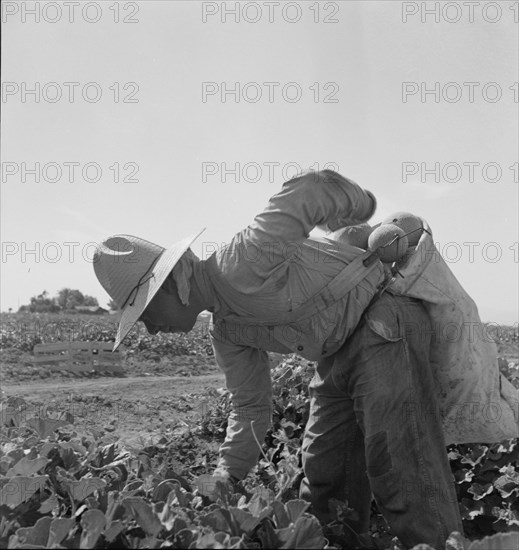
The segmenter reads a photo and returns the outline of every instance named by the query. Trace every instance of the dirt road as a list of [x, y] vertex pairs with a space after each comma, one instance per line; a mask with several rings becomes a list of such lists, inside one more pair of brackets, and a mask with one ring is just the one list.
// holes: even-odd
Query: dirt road
[[3, 389], [8, 396], [15, 395], [25, 398], [31, 398], [37, 396], [58, 396], [64, 392], [81, 393], [89, 391], [100, 392], [109, 389], [118, 392], [133, 392], [146, 390], [151, 391], [170, 392], [174, 395], [188, 391], [195, 391], [204, 385], [210, 385], [214, 383], [222, 385], [224, 381], [224, 375], [219, 373], [193, 377], [177, 376], [162, 376], [111, 378], [83, 379], [62, 381], [46, 380], [25, 384], [13, 384], [3, 385]]
[[119, 439], [130, 445], [133, 441], [136, 445], [152, 442], [163, 437], [171, 436], [175, 431], [199, 423], [203, 411], [209, 408], [218, 388], [224, 387], [224, 377], [222, 373], [188, 377], [184, 376], [156, 376], [142, 377], [82, 379], [61, 381], [49, 380], [19, 384], [4, 384], [2, 388], [7, 397], [16, 396], [22, 398], [27, 404], [26, 413], [28, 417], [35, 415], [54, 418], [68, 412], [74, 416], [74, 426], [78, 429], [87, 429], [96, 433], [106, 439], [115, 441]]

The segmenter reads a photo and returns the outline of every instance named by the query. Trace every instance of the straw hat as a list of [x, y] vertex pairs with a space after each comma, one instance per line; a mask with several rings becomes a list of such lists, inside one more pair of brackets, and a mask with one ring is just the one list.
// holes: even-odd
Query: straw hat
[[93, 260], [95, 273], [100, 283], [122, 311], [116, 339], [113, 350], [115, 351], [141, 315], [181, 257], [206, 228], [199, 232], [173, 244], [169, 247], [165, 248], [145, 240], [129, 235], [116, 235], [108, 238], [97, 247]]

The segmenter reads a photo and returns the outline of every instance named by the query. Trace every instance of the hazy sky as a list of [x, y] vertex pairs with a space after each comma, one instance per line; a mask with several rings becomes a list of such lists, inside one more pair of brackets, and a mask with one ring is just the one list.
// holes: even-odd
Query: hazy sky
[[202, 257], [246, 226], [297, 169], [332, 167], [376, 194], [379, 205], [374, 222], [395, 211], [411, 211], [428, 220], [438, 247], [458, 279], [477, 302], [483, 320], [512, 324], [518, 321], [518, 2], [425, 2], [374, 1], [226, 2], [171, 1], [109, 2], [2, 2], [2, 59], [1, 310], [14, 309], [45, 289], [53, 296], [61, 287], [77, 288], [106, 304], [108, 297], [95, 278], [91, 260], [95, 243], [115, 233], [134, 234], [165, 246], [206, 226], [207, 230], [193, 250]]

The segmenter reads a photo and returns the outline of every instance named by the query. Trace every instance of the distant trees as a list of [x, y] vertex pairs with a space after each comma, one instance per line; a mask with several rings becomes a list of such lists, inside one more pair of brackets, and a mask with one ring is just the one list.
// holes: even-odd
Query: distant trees
[[68, 311], [73, 310], [77, 306], [98, 306], [98, 300], [94, 297], [85, 295], [77, 289], [63, 288], [58, 292], [57, 296], [51, 298], [46, 290], [37, 296], [33, 296], [30, 300], [30, 304], [21, 306], [19, 309], [20, 312], [45, 313], [52, 313], [60, 311]]
[[108, 306], [111, 311], [118, 311], [119, 309], [119, 308], [116, 302], [112, 299], [110, 299], [108, 303]]
[[77, 306], [99, 306], [98, 302], [96, 298], [86, 295], [76, 289], [63, 288], [59, 291], [56, 299], [57, 303], [62, 310], [70, 310]]

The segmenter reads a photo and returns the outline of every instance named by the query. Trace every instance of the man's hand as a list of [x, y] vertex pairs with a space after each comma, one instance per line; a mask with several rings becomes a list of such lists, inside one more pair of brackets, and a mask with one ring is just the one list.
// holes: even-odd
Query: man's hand
[[371, 199], [372, 204], [368, 212], [361, 219], [350, 215], [346, 215], [336, 217], [330, 220], [325, 224], [316, 226], [326, 232], [333, 232], [345, 227], [359, 225], [368, 221], [373, 215], [376, 209], [377, 204], [374, 195], [369, 191], [365, 190]]
[[236, 482], [228, 472], [219, 470], [215, 470], [212, 474], [203, 474], [196, 479], [196, 485], [199, 492], [201, 494], [208, 497], [213, 500], [216, 500], [222, 491], [232, 494], [235, 492], [235, 486]]

